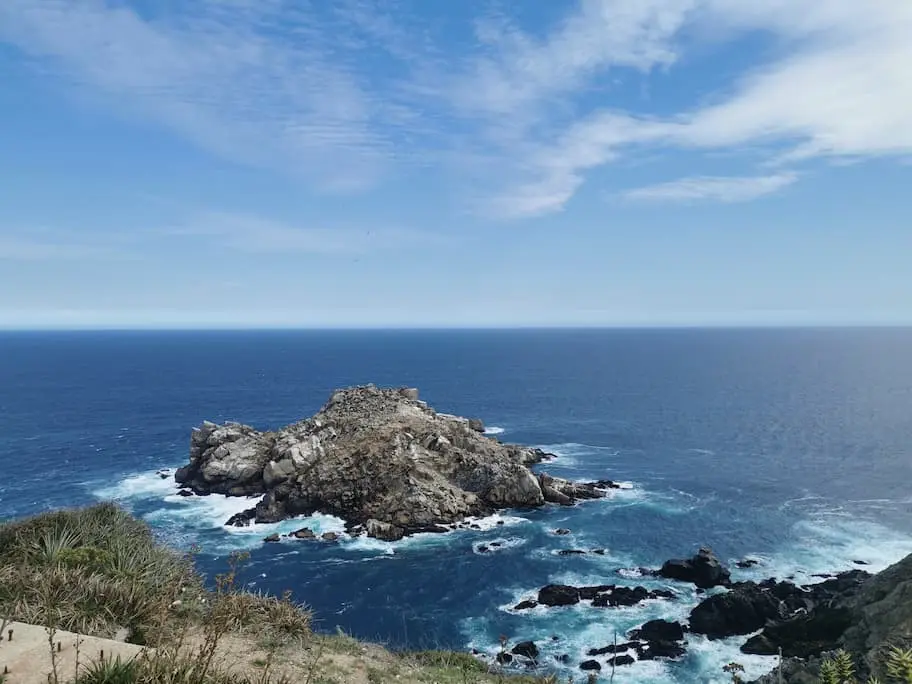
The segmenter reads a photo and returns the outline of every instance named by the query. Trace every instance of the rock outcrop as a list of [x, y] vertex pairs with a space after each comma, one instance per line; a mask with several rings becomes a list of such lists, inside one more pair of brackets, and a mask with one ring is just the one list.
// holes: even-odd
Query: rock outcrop
[[698, 588], [707, 589], [717, 586], [727, 586], [730, 581], [730, 573], [713, 553], [711, 549], [704, 547], [699, 550], [696, 556], [688, 560], [667, 560], [656, 574], [662, 577], [695, 584]]
[[577, 483], [532, 472], [529, 467], [550, 457], [538, 449], [505, 444], [484, 435], [482, 422], [439, 413], [418, 399], [417, 389], [382, 389], [370, 385], [335, 391], [325, 406], [313, 417], [272, 432], [262, 432], [243, 424], [206, 422], [192, 431], [189, 463], [176, 472], [175, 481], [195, 493], [262, 497], [250, 510], [232, 517], [230, 524], [270, 523], [319, 511], [346, 519], [350, 530], [389, 541], [422, 531], [438, 532], [470, 516], [488, 515], [501, 508], [539, 507], [549, 502], [568, 506], [580, 500], [604, 497], [616, 484], [610, 481]]
[[[758, 680], [758, 684], [774, 684], [780, 681], [790, 684], [809, 684], [817, 681], [821, 659], [828, 653], [838, 649], [846, 650], [855, 662], [859, 679], [863, 681], [870, 675], [885, 677], [881, 669], [884, 653], [889, 646], [911, 646], [908, 635], [912, 633], [912, 554], [876, 575], [857, 570], [842, 573], [821, 583], [799, 588], [804, 594], [807, 607], [788, 619], [770, 623], [758, 634], [747, 641], [742, 650], [748, 653], [775, 653], [781, 647], [785, 656], [781, 676], [775, 672]], [[781, 591], [790, 583], [778, 583]]]

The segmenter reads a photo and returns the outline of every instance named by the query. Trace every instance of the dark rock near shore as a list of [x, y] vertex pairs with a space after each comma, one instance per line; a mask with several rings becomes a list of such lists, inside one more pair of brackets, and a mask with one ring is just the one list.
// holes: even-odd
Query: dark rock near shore
[[852, 623], [852, 612], [846, 607], [832, 608], [817, 608], [812, 613], [767, 626], [761, 633], [751, 638], [741, 647], [741, 651], [748, 654], [763, 655], [776, 655], [781, 647], [783, 656], [805, 658], [839, 648], [839, 639]]
[[256, 514], [256, 508], [251, 508], [231, 516], [225, 523], [226, 526], [243, 527], [249, 526], [254, 521]]
[[730, 573], [713, 553], [711, 549], [705, 547], [700, 549], [696, 556], [688, 560], [667, 560], [657, 574], [665, 578], [694, 583], [697, 587], [706, 589], [718, 586], [727, 586], [730, 582]]
[[746, 583], [725, 593], [711, 596], [705, 599], [691, 611], [689, 620], [691, 631], [715, 639], [752, 633], [762, 628], [768, 621], [785, 618], [787, 609], [781, 599], [767, 589], [765, 590], [753, 583]]
[[264, 538], [264, 542], [279, 542], [280, 540], [280, 535], [276, 533], [274, 533]]
[[587, 551], [576, 549], [563, 549], [558, 551], [558, 555], [562, 556], [585, 555]]
[[571, 530], [564, 528], [559, 528], [554, 530], [554, 534], [560, 536], [567, 535], [571, 533]]
[[580, 599], [580, 592], [578, 588], [567, 585], [547, 585], [540, 590], [538, 596], [538, 603], [547, 606], [564, 606], [579, 603]]
[[608, 666], [621, 666], [630, 665], [637, 661], [631, 656], [626, 654], [625, 654], [615, 656], [608, 660]]
[[271, 523], [320, 511], [343, 518], [359, 532], [390, 541], [420, 532], [443, 532], [468, 517], [488, 515], [502, 508], [540, 507], [550, 502], [565, 505], [605, 496], [616, 485], [608, 480], [580, 484], [528, 469], [551, 456], [538, 449], [509, 445], [484, 435], [483, 422], [436, 412], [418, 399], [413, 388], [383, 389], [369, 385], [336, 391], [316, 415], [273, 432], [262, 432], [240, 423], [204, 423], [192, 431], [189, 462], [175, 473], [175, 480], [193, 493], [261, 497], [253, 510], [232, 517], [229, 524]]
[[755, 566], [759, 565], [759, 561], [754, 559], [744, 559], [736, 562], [736, 567], [743, 569], [748, 569]]
[[650, 621], [638, 628], [633, 630], [629, 633], [630, 639], [640, 640], [649, 642], [656, 641], [676, 641], [683, 640], [684, 636], [684, 631], [683, 626], [679, 623], [660, 619]]
[[594, 660], [585, 660], [580, 665], [580, 669], [586, 671], [598, 671], [602, 670], [601, 665], [598, 661]]
[[517, 604], [513, 609], [519, 611], [534, 608], [539, 605], [537, 601], [531, 600], [524, 600]]
[[189, 497], [194, 496], [194, 494], [191, 490], [185, 489], [180, 489], [177, 493], [178, 496], [185, 497]]
[[638, 660], [653, 660], [659, 658], [676, 659], [682, 657], [686, 652], [685, 647], [680, 643], [673, 641], [668, 641], [661, 640], [657, 641], [650, 641], [643, 647], [637, 648]]
[[538, 603], [547, 606], [555, 606], [572, 605], [582, 601], [590, 601], [593, 607], [607, 607], [632, 606], [648, 599], [669, 599], [674, 598], [674, 593], [664, 590], [648, 590], [641, 586], [632, 587], [617, 585], [600, 585], [580, 587], [575, 587], [567, 585], [548, 585], [539, 590]]
[[532, 641], [524, 641], [517, 644], [511, 651], [512, 654], [525, 657], [532, 660], [536, 660], [539, 655], [539, 650], [536, 644]]
[[615, 645], [613, 644], [600, 648], [590, 649], [587, 653], [588, 656], [595, 656], [607, 654], [612, 654], [623, 653], [631, 649], [635, 649], [640, 645], [639, 642], [626, 642]]

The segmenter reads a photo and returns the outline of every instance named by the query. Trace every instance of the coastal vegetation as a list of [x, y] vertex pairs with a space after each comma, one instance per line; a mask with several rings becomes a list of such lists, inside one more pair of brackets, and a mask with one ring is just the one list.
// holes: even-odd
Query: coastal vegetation
[[[0, 525], [0, 634], [0, 682], [14, 682], [21, 673], [10, 669], [3, 652], [12, 649], [7, 630], [16, 623], [43, 625], [47, 638], [47, 680], [53, 684], [368, 684], [383, 682], [458, 684], [538, 684], [554, 681], [540, 675], [512, 676], [467, 654], [442, 651], [394, 653], [343, 634], [322, 634], [313, 630], [313, 614], [288, 594], [276, 597], [244, 590], [237, 585], [237, 573], [246, 556], [237, 553], [229, 559], [225, 572], [207, 581], [195, 570], [193, 552], [179, 554], [158, 542], [149, 527], [112, 503], [104, 503], [85, 508], [52, 512]], [[77, 654], [75, 667], [61, 667], [61, 649], [74, 647], [60, 636], [71, 633], [126, 641], [143, 647], [134, 658], [126, 659], [87, 650]]]

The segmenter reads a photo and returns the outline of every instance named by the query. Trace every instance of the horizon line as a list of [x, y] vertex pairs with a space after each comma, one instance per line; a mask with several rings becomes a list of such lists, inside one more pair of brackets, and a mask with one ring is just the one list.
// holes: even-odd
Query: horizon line
[[150, 333], [225, 332], [462, 332], [529, 331], [676, 330], [728, 330], [787, 329], [791, 330], [854, 329], [912, 329], [912, 323], [865, 323], [683, 323], [571, 325], [523, 324], [512, 325], [416, 326], [378, 325], [350, 326], [249, 326], [235, 325], [198, 327], [192, 326], [92, 326], [68, 327], [46, 326], [32, 327], [6, 326], [0, 325], [0, 333], [125, 333], [146, 332]]

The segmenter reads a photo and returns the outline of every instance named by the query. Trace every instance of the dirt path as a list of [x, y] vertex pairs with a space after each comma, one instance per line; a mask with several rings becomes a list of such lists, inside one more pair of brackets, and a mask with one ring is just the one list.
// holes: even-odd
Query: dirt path
[[[5, 684], [48, 684], [48, 676], [53, 670], [47, 629], [42, 626], [13, 622], [5, 626], [0, 643], [0, 676], [6, 671]], [[55, 657], [59, 682], [71, 682], [76, 675], [78, 639], [78, 661], [81, 667], [100, 658], [111, 659], [119, 657], [123, 660], [131, 659], [142, 651], [142, 647], [114, 640], [83, 636], [71, 632], [57, 631], [54, 636], [54, 643], [60, 646]], [[12, 630], [12, 641], [8, 638]]]

